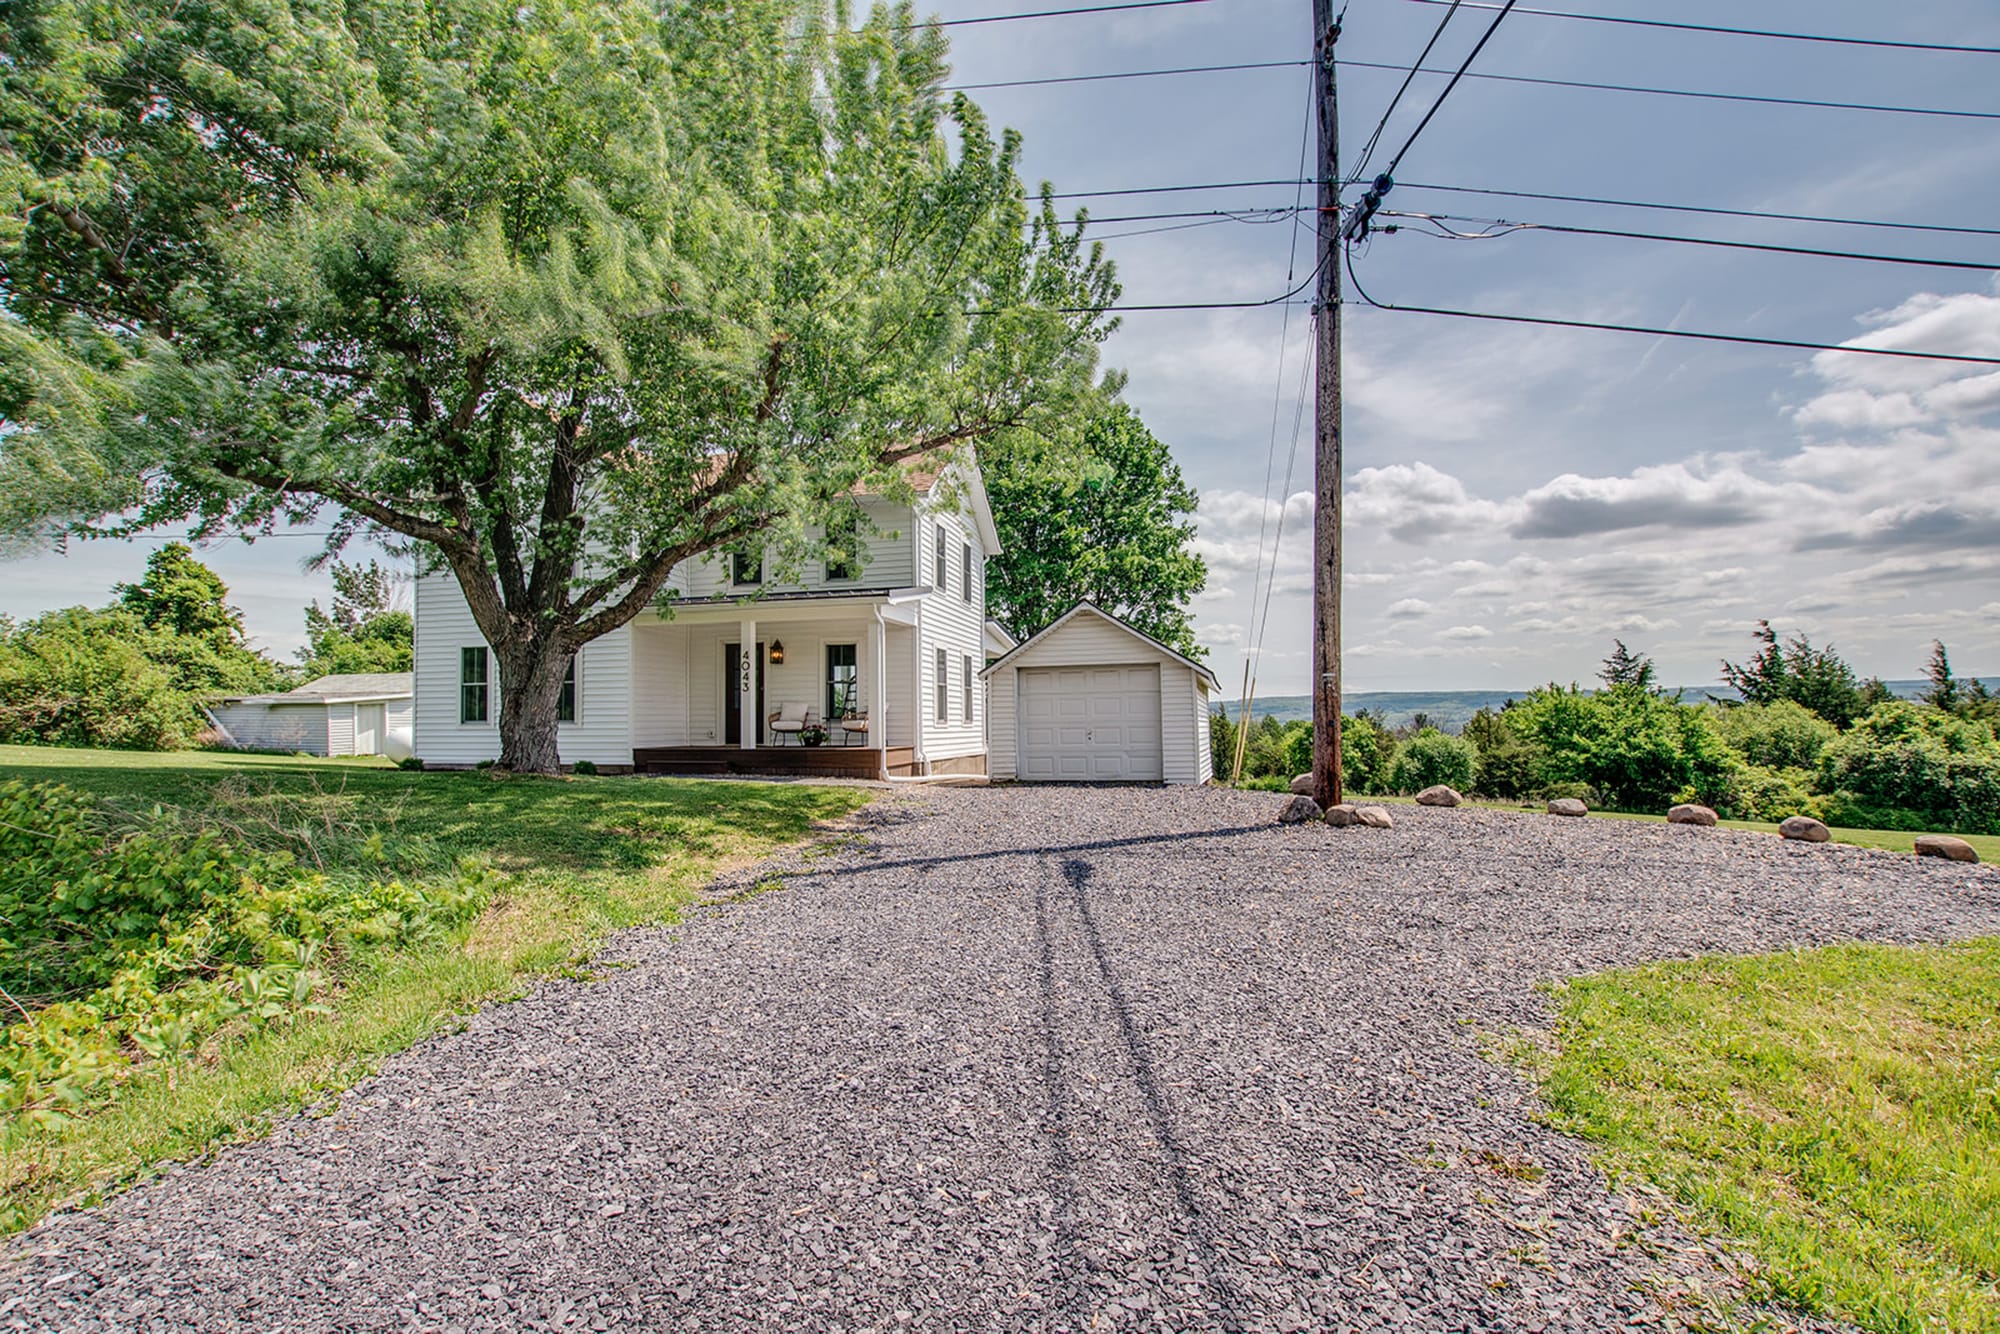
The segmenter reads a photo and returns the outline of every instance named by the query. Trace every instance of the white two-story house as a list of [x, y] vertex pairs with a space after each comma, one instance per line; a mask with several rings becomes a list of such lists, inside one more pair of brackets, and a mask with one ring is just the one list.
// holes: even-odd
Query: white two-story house
[[[565, 765], [585, 760], [609, 771], [812, 773], [875, 777], [987, 773], [986, 688], [980, 671], [1014, 644], [986, 615], [986, 563], [1000, 545], [977, 466], [969, 457], [934, 474], [917, 474], [912, 504], [862, 495], [866, 520], [854, 535], [866, 558], [812, 566], [793, 582], [779, 582], [755, 552], [717, 553], [687, 562], [670, 576], [671, 601], [580, 650], [560, 706], [559, 747]], [[494, 660], [449, 572], [421, 576], [415, 588], [415, 754], [429, 767], [468, 767], [498, 757], [498, 683]]]

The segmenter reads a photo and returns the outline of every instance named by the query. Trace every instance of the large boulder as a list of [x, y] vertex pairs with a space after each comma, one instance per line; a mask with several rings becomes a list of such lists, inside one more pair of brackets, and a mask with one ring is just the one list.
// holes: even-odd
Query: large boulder
[[1831, 836], [1828, 826], [1813, 817], [1795, 815], [1780, 822], [1779, 832], [1784, 839], [1814, 843], [1824, 843], [1829, 841]]
[[1277, 818], [1280, 824], [1300, 824], [1320, 819], [1322, 814], [1320, 806], [1310, 796], [1295, 795], [1290, 797], [1280, 810]]
[[1915, 854], [1920, 857], [1938, 857], [1960, 862], [1977, 864], [1981, 860], [1971, 844], [1963, 839], [1943, 834], [1925, 834], [1917, 837], [1914, 842]]
[[1668, 813], [1667, 818], [1669, 823], [1711, 827], [1717, 825], [1718, 819], [1717, 813], [1711, 808], [1698, 804], [1685, 803], [1674, 805]]
[[1357, 821], [1364, 826], [1385, 830], [1393, 828], [1393, 820], [1388, 810], [1379, 806], [1359, 806], [1355, 812]]
[[1290, 791], [1295, 795], [1311, 795], [1314, 787], [1314, 776], [1308, 773], [1295, 776], [1290, 782]]
[[1324, 816], [1325, 822], [1332, 827], [1341, 828], [1353, 827], [1360, 824], [1357, 807], [1350, 803], [1339, 803], [1327, 809]]
[[1572, 817], [1581, 817], [1587, 815], [1588, 808], [1585, 802], [1576, 798], [1556, 798], [1547, 802], [1547, 812], [1553, 815]]
[[1462, 795], [1448, 785], [1439, 784], [1425, 788], [1417, 794], [1415, 800], [1419, 805], [1435, 807], [1456, 807], [1462, 803]]

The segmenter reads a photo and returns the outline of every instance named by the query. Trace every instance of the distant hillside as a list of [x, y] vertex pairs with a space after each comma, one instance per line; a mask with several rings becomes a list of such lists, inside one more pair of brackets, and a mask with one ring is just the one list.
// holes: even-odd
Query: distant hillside
[[[1425, 714], [1431, 724], [1447, 731], [1457, 731], [1481, 708], [1500, 708], [1506, 701], [1523, 697], [1529, 692], [1517, 690], [1470, 691], [1357, 692], [1346, 695], [1342, 704], [1348, 714], [1369, 711], [1380, 714], [1390, 728], [1408, 724], [1419, 713]], [[1304, 695], [1259, 697], [1251, 710], [1255, 718], [1274, 717], [1283, 722], [1311, 719], [1311, 697]], [[1735, 694], [1728, 686], [1716, 685], [1681, 687], [1683, 699], [1693, 702], [1710, 695], [1720, 698], [1733, 698]], [[1914, 698], [1929, 685], [1926, 680], [1888, 680], [1887, 686], [1900, 698]], [[1238, 701], [1232, 698], [1218, 707], [1232, 718], [1238, 716]], [[2000, 679], [1985, 678], [1989, 689], [2000, 689]]]

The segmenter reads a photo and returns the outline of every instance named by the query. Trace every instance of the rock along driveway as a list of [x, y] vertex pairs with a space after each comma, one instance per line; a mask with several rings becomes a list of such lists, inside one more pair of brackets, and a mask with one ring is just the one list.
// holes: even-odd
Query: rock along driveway
[[0, 1280], [0, 1326], [81, 1330], [669, 1329], [674, 1330], [1585, 1329], [1672, 1324], [1685, 1290], [1719, 1282], [1708, 1256], [1669, 1226], [1642, 1227], [1589, 1166], [1583, 1146], [1538, 1126], [1525, 1082], [1479, 1052], [1483, 1037], [1547, 1021], [1536, 980], [1658, 957], [1852, 939], [1927, 940], [2000, 932], [2000, 875], [1986, 869], [1718, 831], [1477, 811], [1398, 808], [1392, 832], [1272, 825], [1278, 797], [1200, 790], [931, 790], [878, 803], [867, 836], [793, 860], [781, 890], [745, 896], [676, 928], [621, 936], [600, 981], [550, 983], [396, 1059], [325, 1114], [17, 1238]]

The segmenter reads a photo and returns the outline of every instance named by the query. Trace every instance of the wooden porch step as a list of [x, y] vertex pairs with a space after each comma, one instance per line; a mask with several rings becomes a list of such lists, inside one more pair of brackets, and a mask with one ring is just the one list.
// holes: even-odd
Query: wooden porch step
[[[675, 775], [732, 774], [779, 776], [815, 776], [871, 779], [877, 777], [878, 752], [872, 748], [827, 746], [766, 746], [751, 750], [730, 746], [635, 748], [633, 764], [638, 772]], [[908, 776], [914, 773], [914, 752], [912, 747], [889, 747], [883, 756], [892, 775]]]

